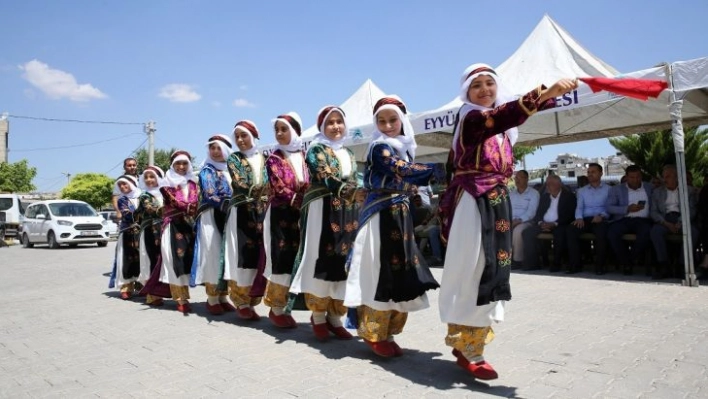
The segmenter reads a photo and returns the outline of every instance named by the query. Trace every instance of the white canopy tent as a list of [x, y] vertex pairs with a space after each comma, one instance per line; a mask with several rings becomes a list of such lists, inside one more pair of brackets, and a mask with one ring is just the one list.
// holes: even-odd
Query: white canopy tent
[[[670, 94], [666, 90], [659, 98], [643, 102], [604, 92], [592, 93], [587, 85], [582, 84], [577, 90], [559, 99], [559, 107], [536, 114], [519, 128], [519, 143], [531, 145], [552, 144], [647, 132], [671, 127], [671, 118], [667, 109]], [[495, 69], [507, 88], [519, 95], [527, 92], [541, 83], [549, 85], [561, 78], [588, 77], [615, 77], [622, 76], [638, 78], [667, 80], [667, 64], [622, 75], [609, 65], [586, 50], [562, 28], [548, 16], [544, 16], [531, 34], [513, 55]], [[439, 147], [441, 156], [446, 156], [451, 144], [453, 125], [461, 102], [457, 97], [438, 109], [412, 115], [411, 119], [417, 134], [418, 144]], [[689, 91], [684, 93], [683, 118], [685, 126], [693, 126], [708, 122], [708, 93], [698, 77], [699, 72], [687, 77], [688, 71], [696, 71], [703, 60], [683, 62], [674, 75], [686, 76], [680, 78]]]

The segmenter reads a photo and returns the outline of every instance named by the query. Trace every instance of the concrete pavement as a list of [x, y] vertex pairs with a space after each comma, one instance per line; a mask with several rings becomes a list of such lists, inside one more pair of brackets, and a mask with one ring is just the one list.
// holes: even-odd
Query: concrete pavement
[[[216, 317], [206, 313], [203, 287], [191, 290], [194, 313], [183, 317], [168, 300], [162, 309], [149, 308], [140, 301], [121, 301], [107, 286], [114, 244], [106, 248], [86, 247], [57, 249], [9, 247], [0, 249], [0, 397], [192, 397], [353, 398], [472, 397], [549, 398], [708, 398], [708, 289], [681, 287], [676, 279], [653, 283], [642, 276], [626, 282], [621, 275], [611, 274], [598, 278], [585, 272], [571, 277], [540, 272], [512, 274], [513, 300], [507, 304], [507, 321], [494, 327], [498, 338], [488, 346], [486, 356], [499, 372], [500, 379], [486, 383], [478, 382], [457, 366], [443, 341], [446, 327], [438, 321], [437, 292], [430, 294], [431, 308], [410, 315], [404, 333], [396, 339], [406, 352], [404, 357], [392, 359], [376, 358], [360, 340], [319, 342], [313, 338], [307, 312], [294, 312], [300, 328], [284, 331], [274, 328], [266, 318], [256, 323], [242, 323], [232, 314]], [[267, 308], [258, 306], [259, 314], [266, 315]], [[434, 269], [435, 276], [440, 280], [442, 269]]]

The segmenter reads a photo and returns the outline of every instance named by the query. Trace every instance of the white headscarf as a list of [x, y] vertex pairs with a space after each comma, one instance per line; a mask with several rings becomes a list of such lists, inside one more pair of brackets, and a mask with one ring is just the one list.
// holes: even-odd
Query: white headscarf
[[[230, 156], [233, 151], [233, 144], [230, 138], [226, 135], [220, 134], [212, 136], [206, 144], [207, 148], [207, 154], [205, 159], [200, 166], [200, 169], [204, 167], [206, 164], [210, 164], [219, 171], [223, 171], [226, 170], [226, 159]], [[224, 161], [217, 161], [211, 158], [209, 148], [213, 144], [217, 144], [221, 149]]]
[[243, 153], [247, 158], [250, 157], [258, 152], [258, 148], [259, 132], [255, 123], [249, 120], [242, 120], [237, 122], [233, 129], [234, 141], [235, 142], [237, 141], [235, 136], [237, 131], [241, 131], [247, 133], [251, 137], [252, 147], [246, 150], [239, 150], [239, 152]]
[[[415, 138], [414, 130], [407, 115], [406, 107], [402, 100], [396, 95], [388, 95], [378, 100], [374, 107], [373, 121], [376, 128], [373, 134], [372, 141], [367, 151], [367, 155], [375, 144], [385, 142], [394, 148], [405, 161], [414, 162], [417, 145]], [[380, 131], [377, 126], [377, 117], [380, 112], [387, 109], [394, 110], [397, 114], [402, 124], [402, 134], [392, 138], [387, 136]]]
[[[170, 169], [166, 172], [165, 181], [165, 185], [173, 187], [182, 187], [187, 185], [188, 181], [195, 181], [193, 170], [189, 153], [182, 150], [178, 150], [173, 153], [171, 157], [171, 164]], [[187, 173], [183, 176], [177, 173], [174, 169], [174, 164], [178, 161], [188, 161]]]
[[[130, 199], [135, 199], [141, 194], [141, 190], [137, 186], [137, 181], [135, 177], [130, 175], [122, 175], [114, 181], [114, 186], [120, 193], [120, 195], [125, 196]], [[126, 194], [122, 192], [118, 186], [120, 182], [125, 182], [130, 186], [131, 190], [130, 192]]]
[[[464, 119], [467, 113], [473, 110], [484, 111], [493, 109], [471, 103], [467, 93], [471, 82], [480, 75], [485, 75], [490, 76], [495, 80], [497, 87], [496, 99], [494, 105], [496, 107], [502, 104], [512, 101], [517, 98], [509, 93], [494, 70], [489, 65], [482, 63], [477, 63], [469, 66], [464, 70], [460, 81], [461, 87], [459, 99], [464, 103], [460, 108], [458, 126], [454, 133], [453, 142], [453, 149], [459, 138], [459, 125]], [[516, 142], [518, 138], [518, 129], [515, 127], [509, 129], [505, 132], [513, 146]]]
[[295, 112], [291, 112], [279, 116], [271, 122], [274, 124], [279, 121], [284, 123], [290, 128], [290, 142], [286, 145], [277, 144], [277, 148], [285, 152], [294, 152], [302, 150], [302, 140], [301, 136], [302, 130], [302, 122], [300, 116]]
[[[162, 194], [160, 189], [164, 184], [164, 171], [157, 166], [153, 165], [146, 168], [140, 176], [139, 181], [139, 187], [145, 192], [149, 193], [154, 197], [162, 204]], [[148, 173], [155, 175], [157, 182], [157, 187], [147, 187], [145, 180], [145, 175]]]
[[[318, 113], [318, 128], [319, 132], [312, 141], [312, 143], [319, 143], [330, 147], [336, 151], [342, 148], [346, 140], [348, 128], [344, 111], [340, 108], [335, 106], [325, 106]], [[344, 131], [341, 138], [337, 140], [332, 140], [327, 137], [325, 133], [326, 122], [328, 118], [334, 111], [340, 113], [344, 122]]]

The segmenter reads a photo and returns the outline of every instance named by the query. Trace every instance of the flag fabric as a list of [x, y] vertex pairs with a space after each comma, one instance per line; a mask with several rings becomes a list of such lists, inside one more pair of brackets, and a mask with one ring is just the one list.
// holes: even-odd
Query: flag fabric
[[628, 78], [585, 77], [580, 77], [579, 80], [587, 84], [593, 92], [606, 91], [620, 95], [633, 98], [640, 100], [645, 101], [650, 97], [657, 98], [662, 91], [668, 87], [667, 82], [659, 80]]

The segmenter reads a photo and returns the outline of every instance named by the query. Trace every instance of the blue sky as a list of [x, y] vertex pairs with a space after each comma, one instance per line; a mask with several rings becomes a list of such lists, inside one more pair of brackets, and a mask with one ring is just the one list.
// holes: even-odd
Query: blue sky
[[[554, 1], [532, 2], [504, 1], [354, 1], [350, 2], [300, 1], [120, 1], [0, 1], [3, 17], [3, 39], [0, 54], [0, 112], [10, 113], [10, 162], [26, 159], [39, 170], [34, 183], [41, 191], [59, 191], [67, 181], [64, 173], [102, 172], [114, 177], [121, 173], [120, 161], [146, 140], [141, 125], [61, 123], [18, 118], [11, 115], [47, 118], [131, 122], [155, 121], [157, 148], [182, 147], [203, 160], [206, 139], [216, 132], [229, 133], [237, 119], [252, 119], [261, 130], [261, 145], [274, 142], [270, 120], [278, 114], [296, 110], [302, 117], [305, 128], [314, 123], [317, 111], [326, 104], [340, 104], [369, 77], [385, 92], [401, 95], [413, 113], [441, 107], [457, 95], [459, 73], [472, 62], [484, 62], [497, 66], [513, 53], [546, 13], [569, 32], [582, 46], [623, 73], [643, 69], [665, 62], [708, 56], [705, 25], [708, 3], [704, 0], [677, 2], [672, 8], [661, 2], [635, 1]], [[588, 156], [605, 156], [614, 152], [605, 139], [573, 144], [548, 146], [527, 159], [527, 167], [542, 167], [563, 151]]]

